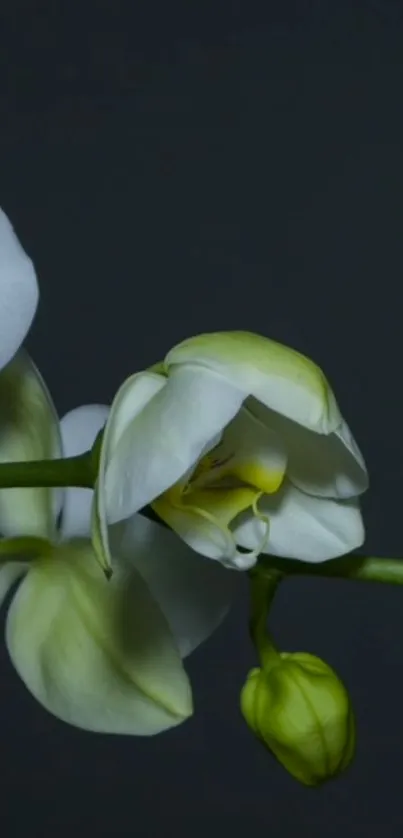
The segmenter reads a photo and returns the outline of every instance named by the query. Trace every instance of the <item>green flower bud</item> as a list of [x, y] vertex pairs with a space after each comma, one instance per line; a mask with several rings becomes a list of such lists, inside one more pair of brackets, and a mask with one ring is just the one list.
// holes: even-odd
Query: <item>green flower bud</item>
[[272, 665], [264, 669], [255, 668], [250, 671], [241, 693], [241, 710], [248, 725], [256, 735], [271, 751], [288, 772], [305, 785], [316, 786], [341, 772], [351, 761], [355, 748], [355, 728], [353, 712], [348, 693], [342, 682], [332, 668], [319, 658], [307, 653], [279, 653]]

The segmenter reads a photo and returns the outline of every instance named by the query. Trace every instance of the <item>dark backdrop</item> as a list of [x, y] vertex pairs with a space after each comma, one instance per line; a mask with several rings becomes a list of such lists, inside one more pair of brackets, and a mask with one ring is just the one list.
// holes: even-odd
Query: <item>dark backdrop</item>
[[[285, 2], [265, 7], [251, 3], [105, 3], [57, 4], [14, 1], [0, 10], [0, 101], [1, 201], [40, 273], [42, 301], [28, 344], [62, 412], [85, 401], [109, 401], [125, 376], [157, 359], [179, 339], [201, 331], [247, 328], [277, 338], [312, 356], [325, 369], [366, 456], [372, 479], [365, 505], [369, 552], [403, 555], [402, 251], [403, 128], [402, 105], [403, 4], [399, 2]], [[45, 713], [22, 687], [1, 647], [0, 665], [1, 823], [2, 835], [72, 836], [219, 836], [226, 832], [281, 838], [301, 830], [312, 836], [399, 836], [403, 825], [403, 590], [309, 579], [289, 581], [281, 590], [272, 615], [278, 639], [284, 648], [309, 650], [325, 657], [345, 678], [357, 709], [359, 737], [357, 759], [348, 774], [318, 791], [304, 790], [283, 772], [249, 734], [237, 710], [239, 689], [254, 659], [246, 628], [246, 601], [240, 603], [221, 630], [190, 658], [189, 667], [195, 686], [197, 715], [183, 727], [151, 740], [99, 737], [69, 728]]]

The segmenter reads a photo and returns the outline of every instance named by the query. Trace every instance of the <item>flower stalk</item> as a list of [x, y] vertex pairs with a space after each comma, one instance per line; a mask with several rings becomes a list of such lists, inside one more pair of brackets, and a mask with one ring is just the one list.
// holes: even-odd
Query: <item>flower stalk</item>
[[43, 460], [0, 463], [0, 488], [43, 487], [76, 487], [93, 488], [96, 475], [93, 468], [92, 452], [88, 450], [85, 454], [69, 458]]
[[[276, 571], [279, 580], [282, 576], [317, 576], [325, 578], [335, 578], [398, 585], [403, 585], [403, 558], [364, 556], [350, 553], [338, 558], [318, 563], [313, 563], [261, 554], [258, 563], [259, 571], [266, 570], [271, 574]], [[93, 488], [96, 480], [99, 443], [98, 437], [93, 448], [79, 456], [49, 460], [0, 463], [0, 488], [33, 487], [76, 487]], [[143, 516], [153, 519], [163, 526], [167, 526], [149, 506], [140, 511]]]
[[250, 609], [249, 628], [251, 637], [259, 656], [260, 665], [267, 670], [278, 660], [278, 652], [267, 630], [267, 619], [272, 602], [282, 578], [283, 574], [277, 570], [263, 571], [258, 566], [249, 571], [250, 591]]
[[403, 585], [403, 558], [373, 557], [350, 553], [335, 559], [316, 564], [295, 560], [285, 559], [264, 555], [259, 556], [259, 567], [266, 568], [270, 571], [274, 569], [288, 576], [300, 575], [305, 576], [318, 576], [326, 578], [335, 578], [360, 581], [364, 581], [398, 585]]

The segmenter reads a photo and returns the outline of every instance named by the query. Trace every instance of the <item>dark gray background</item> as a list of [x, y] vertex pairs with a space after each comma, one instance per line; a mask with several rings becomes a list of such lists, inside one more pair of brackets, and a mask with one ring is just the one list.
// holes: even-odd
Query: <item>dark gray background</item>
[[[14, 1], [11, 10], [0, 9], [0, 98], [1, 204], [11, 218], [40, 275], [42, 302], [27, 345], [48, 382], [60, 413], [85, 401], [109, 401], [125, 376], [161, 357], [170, 346], [189, 334], [218, 329], [250, 329], [281, 340], [312, 356], [325, 369], [367, 458], [372, 480], [365, 502], [369, 552], [402, 556], [403, 440], [402, 364], [403, 176], [403, 4], [399, 2], [286, 2], [266, 8], [250, 3], [83, 3], [76, 5]], [[399, 836], [403, 825], [403, 590], [338, 581], [294, 580], [283, 585], [273, 610], [273, 627], [283, 648], [308, 650], [325, 657], [346, 680], [356, 707], [359, 735], [357, 759], [347, 775], [316, 792], [299, 787], [255, 742], [237, 711], [239, 690], [254, 659], [246, 628], [246, 597], [218, 633], [188, 662], [196, 694], [197, 715], [183, 727], [151, 740], [98, 737], [65, 726], [42, 711], [19, 682], [2, 647], [0, 660], [1, 826], [3, 835], [83, 836], [220, 836], [225, 830], [247, 835], [375, 836]]]

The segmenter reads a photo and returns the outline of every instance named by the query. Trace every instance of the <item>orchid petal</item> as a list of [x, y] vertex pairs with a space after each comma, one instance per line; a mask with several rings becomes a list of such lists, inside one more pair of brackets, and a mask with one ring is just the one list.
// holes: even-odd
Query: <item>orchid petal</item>
[[[21, 349], [15, 357], [0, 373], [0, 462], [27, 461], [57, 458], [61, 455], [61, 442], [58, 418], [50, 394], [39, 372], [27, 354]], [[42, 536], [52, 538], [54, 534], [57, 508], [56, 496], [60, 494], [49, 488], [25, 488], [0, 489], [0, 531], [4, 536], [23, 535]]]
[[[326, 498], [316, 498], [304, 493], [285, 480], [283, 485], [277, 494], [263, 496], [259, 505], [260, 511], [268, 516], [270, 523], [269, 539], [263, 552], [277, 556], [315, 563], [332, 559], [356, 549], [363, 543], [365, 535], [364, 526], [357, 500], [340, 501]], [[263, 531], [263, 524], [248, 512], [240, 516], [234, 528], [234, 537], [237, 543], [245, 548], [254, 549], [261, 539]]]
[[[192, 479], [192, 486], [213, 485], [228, 476], [236, 478], [243, 483], [268, 493], [276, 492], [281, 484], [285, 474], [287, 463], [287, 453], [281, 437], [243, 407], [226, 428], [220, 440], [209, 453], [198, 465]], [[200, 478], [196, 475], [201, 470]]]
[[9, 609], [6, 626], [6, 639], [11, 658], [18, 673], [31, 693], [47, 710], [66, 722], [84, 729], [106, 733], [152, 735], [181, 723], [192, 713], [190, 686], [168, 624], [141, 577], [132, 567], [119, 563], [111, 580], [107, 581], [95, 560], [90, 542], [77, 540], [56, 548], [53, 556], [35, 562], [20, 585]]
[[188, 655], [211, 635], [224, 619], [231, 605], [240, 591], [243, 580], [242, 575], [224, 568], [217, 562], [213, 562], [197, 554], [167, 528], [140, 515], [135, 516], [110, 528], [110, 542], [116, 546], [116, 551], [134, 565], [146, 582], [151, 592], [167, 619], [183, 658]]
[[37, 306], [39, 293], [35, 270], [32, 262], [23, 249], [5, 213], [0, 208], [0, 369], [4, 368], [13, 357], [22, 344], [31, 325]]
[[211, 370], [220, 375], [229, 383], [243, 391], [245, 396], [252, 396], [267, 407], [318, 433], [329, 433], [337, 427], [341, 418], [335, 397], [321, 369], [309, 359], [292, 349], [260, 335], [239, 331], [197, 335], [184, 341], [170, 350], [165, 360], [167, 373], [169, 377], [176, 368], [189, 365], [202, 371]]
[[288, 456], [287, 475], [296, 486], [307, 493], [319, 496], [346, 499], [363, 493], [368, 487], [368, 474], [363, 456], [344, 418], [334, 432], [326, 436], [317, 434], [255, 403], [251, 407], [253, 414], [275, 431], [284, 443]]
[[[180, 479], [197, 460], [207, 444], [212, 442], [238, 411], [243, 401], [242, 392], [214, 373], [187, 367], [175, 370], [168, 380], [153, 373], [144, 373], [133, 377], [123, 385], [112, 406], [102, 447], [99, 478], [99, 492], [104, 493], [106, 517], [109, 524], [127, 518], [148, 504]], [[149, 382], [151, 376], [154, 380], [154, 393], [145, 404], [142, 398], [145, 381]]]

